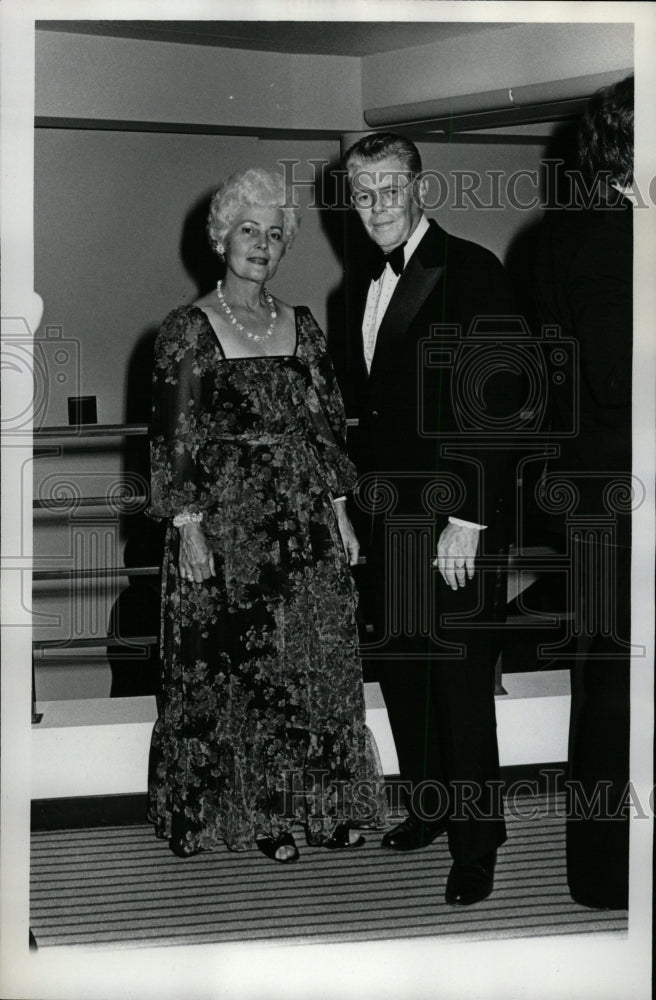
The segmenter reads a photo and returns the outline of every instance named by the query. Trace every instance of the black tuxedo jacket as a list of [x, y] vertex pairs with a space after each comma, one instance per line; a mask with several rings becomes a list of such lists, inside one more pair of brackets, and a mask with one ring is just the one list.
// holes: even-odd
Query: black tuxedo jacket
[[515, 315], [513, 295], [501, 264], [491, 252], [476, 244], [451, 235], [433, 221], [401, 275], [379, 329], [370, 374], [365, 367], [362, 339], [362, 321], [370, 279], [368, 261], [363, 258], [350, 276], [349, 371], [351, 393], [359, 426], [353, 437], [353, 455], [361, 473], [376, 472], [393, 480], [401, 498], [396, 513], [422, 513], [422, 484], [430, 478], [441, 480], [450, 500], [441, 506], [443, 513], [490, 526], [497, 517], [500, 495], [515, 487], [505, 440], [500, 440], [493, 428], [498, 420], [517, 411], [522, 390], [520, 377], [503, 363], [491, 332], [506, 329], [505, 317]]

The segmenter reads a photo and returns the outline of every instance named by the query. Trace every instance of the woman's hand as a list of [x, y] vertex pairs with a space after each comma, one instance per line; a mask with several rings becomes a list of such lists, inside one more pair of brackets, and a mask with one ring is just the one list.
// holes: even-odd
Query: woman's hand
[[215, 575], [214, 556], [208, 546], [200, 524], [195, 522], [189, 522], [180, 526], [180, 544], [178, 566], [180, 576], [184, 579], [192, 580], [199, 583]]
[[340, 500], [333, 501], [333, 507], [335, 511], [338, 526], [346, 556], [351, 566], [355, 566], [358, 562], [360, 546], [355, 531], [346, 511], [346, 507], [345, 500]]

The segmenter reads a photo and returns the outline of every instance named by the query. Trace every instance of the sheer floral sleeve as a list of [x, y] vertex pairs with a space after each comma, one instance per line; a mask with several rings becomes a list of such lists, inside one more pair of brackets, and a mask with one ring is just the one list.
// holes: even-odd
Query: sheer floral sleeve
[[148, 512], [151, 517], [161, 520], [185, 513], [201, 513], [214, 504], [204, 460], [211, 420], [205, 406], [203, 386], [204, 378], [212, 353], [207, 336], [204, 314], [194, 307], [182, 307], [171, 312], [164, 322], [156, 339], [151, 434], [151, 500]]
[[346, 449], [346, 416], [342, 397], [337, 382], [332, 362], [326, 348], [324, 335], [307, 307], [300, 307], [300, 322], [305, 325], [307, 352], [306, 362], [310, 370], [316, 403], [314, 416], [333, 497], [343, 496], [354, 486], [357, 476], [355, 467], [348, 457]]

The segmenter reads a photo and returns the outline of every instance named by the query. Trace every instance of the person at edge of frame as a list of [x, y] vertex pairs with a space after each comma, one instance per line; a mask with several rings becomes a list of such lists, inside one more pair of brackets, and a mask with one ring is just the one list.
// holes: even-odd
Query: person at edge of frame
[[[543, 487], [547, 510], [550, 489], [568, 483], [576, 505], [566, 513], [548, 517], [552, 530], [573, 561], [571, 602], [582, 622], [579, 632], [588, 633], [587, 648], [580, 642], [571, 671], [572, 693], [566, 834], [567, 879], [572, 898], [580, 904], [598, 908], [628, 907], [629, 819], [621, 804], [629, 781], [631, 508], [633, 501], [631, 431], [633, 211], [637, 199], [633, 191], [633, 151], [634, 79], [629, 77], [593, 95], [578, 127], [578, 163], [590, 197], [586, 205], [577, 200], [547, 213], [542, 225], [536, 258], [536, 298], [541, 322], [558, 325], [564, 335], [578, 344], [579, 421], [576, 436], [559, 436], [564, 403], [560, 393], [553, 393], [550, 419], [558, 455], [548, 461]], [[581, 815], [577, 802], [593, 802], [601, 791], [601, 808]]]

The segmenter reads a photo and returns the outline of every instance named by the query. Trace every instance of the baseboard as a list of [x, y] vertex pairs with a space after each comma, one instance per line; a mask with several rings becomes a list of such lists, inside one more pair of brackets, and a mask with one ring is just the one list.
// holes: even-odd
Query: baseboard
[[147, 799], [146, 794], [118, 794], [112, 795], [70, 797], [33, 800], [31, 804], [31, 822], [32, 830], [37, 831], [109, 826], [124, 826], [143, 823], [146, 817]]

